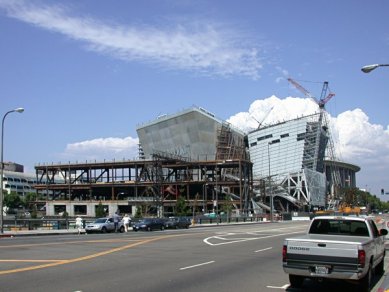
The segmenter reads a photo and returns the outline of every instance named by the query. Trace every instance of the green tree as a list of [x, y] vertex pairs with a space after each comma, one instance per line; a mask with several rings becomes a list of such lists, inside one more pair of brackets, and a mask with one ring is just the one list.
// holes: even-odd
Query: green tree
[[176, 202], [176, 208], [175, 212], [177, 216], [186, 216], [191, 213], [190, 212], [189, 206], [187, 204], [184, 198], [185, 197], [179, 196]]
[[11, 209], [15, 209], [20, 207], [19, 206], [24, 204], [24, 202], [23, 202], [18, 194], [14, 192], [9, 193], [11, 194], [5, 194], [3, 203], [4, 203], [5, 206]]
[[33, 204], [31, 210], [31, 217], [32, 219], [36, 219], [37, 217], [37, 208], [36, 204]]
[[231, 212], [233, 208], [233, 204], [232, 200], [231, 195], [227, 194], [225, 197], [225, 204], [222, 205], [221, 210], [222, 212], [226, 213], [228, 217], [231, 215]]
[[28, 209], [33, 209], [34, 204], [35, 206], [36, 197], [37, 199], [36, 193], [27, 193], [24, 198], [23, 203], [24, 206]]
[[135, 218], [137, 219], [142, 218], [143, 214], [143, 207], [142, 205], [138, 205], [136, 209], [136, 211], [134, 217]]
[[104, 208], [101, 202], [99, 202], [98, 206], [96, 208], [96, 217], [104, 217], [106, 216]]

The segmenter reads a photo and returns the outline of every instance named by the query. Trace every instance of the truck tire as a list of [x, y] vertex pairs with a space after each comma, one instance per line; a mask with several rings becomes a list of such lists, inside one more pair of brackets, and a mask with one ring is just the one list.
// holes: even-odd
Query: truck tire
[[373, 275], [371, 265], [369, 265], [369, 267], [368, 271], [364, 277], [360, 280], [359, 285], [359, 291], [364, 292], [369, 292], [370, 290], [371, 283]]
[[293, 275], [289, 274], [289, 278], [290, 284], [292, 288], [301, 288], [303, 284], [304, 278], [304, 277], [296, 275]]

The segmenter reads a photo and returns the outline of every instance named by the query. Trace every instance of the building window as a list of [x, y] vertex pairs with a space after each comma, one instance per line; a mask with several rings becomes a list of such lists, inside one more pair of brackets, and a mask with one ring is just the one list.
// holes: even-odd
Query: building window
[[54, 214], [57, 215], [61, 215], [59, 216], [63, 215], [63, 214], [66, 210], [66, 205], [55, 205], [54, 208]]
[[250, 147], [256, 146], [257, 144], [257, 142], [254, 142], [250, 144]]
[[282, 138], [289, 137], [289, 133], [285, 133], [287, 134], [282, 134], [280, 137]]
[[87, 206], [85, 205], [75, 205], [74, 208], [74, 215], [86, 215], [87, 213]]
[[265, 140], [266, 139], [272, 138], [274, 136], [271, 134], [257, 138], [257, 141]]

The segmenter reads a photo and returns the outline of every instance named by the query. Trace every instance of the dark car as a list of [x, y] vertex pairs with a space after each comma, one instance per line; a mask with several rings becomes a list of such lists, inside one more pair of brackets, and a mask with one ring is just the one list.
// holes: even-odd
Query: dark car
[[168, 229], [188, 228], [191, 224], [189, 219], [180, 217], [171, 217], [166, 221], [165, 222], [165, 228]]
[[143, 230], [147, 231], [156, 230], [164, 230], [165, 228], [165, 223], [163, 219], [157, 218], [145, 218], [140, 221], [136, 223], [133, 224], [133, 230], [136, 231]]

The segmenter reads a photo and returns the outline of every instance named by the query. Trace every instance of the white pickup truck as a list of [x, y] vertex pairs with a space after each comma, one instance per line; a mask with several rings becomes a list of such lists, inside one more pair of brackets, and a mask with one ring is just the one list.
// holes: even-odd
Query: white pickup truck
[[385, 229], [378, 230], [372, 218], [350, 217], [324, 216], [314, 218], [309, 226], [308, 233], [302, 236], [285, 239], [282, 253], [284, 271], [289, 274], [289, 278], [291, 286], [297, 288], [301, 287], [305, 278], [311, 278], [320, 280], [327, 279], [349, 280], [359, 285], [358, 291], [370, 291], [371, 281], [374, 273], [384, 274], [384, 267], [385, 247], [384, 238], [389, 232]]

